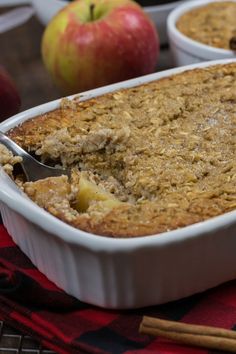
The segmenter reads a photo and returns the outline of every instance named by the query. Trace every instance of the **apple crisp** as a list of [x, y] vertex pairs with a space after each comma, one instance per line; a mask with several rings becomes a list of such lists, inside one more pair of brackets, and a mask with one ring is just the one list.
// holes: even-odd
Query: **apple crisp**
[[132, 237], [156, 234], [190, 225], [236, 209], [236, 162], [235, 158], [236, 136], [236, 62], [231, 64], [214, 66], [204, 69], [197, 69], [131, 88], [117, 91], [84, 101], [63, 99], [60, 108], [27, 121], [9, 131], [8, 135], [25, 149], [37, 156], [42, 162], [71, 168], [71, 177], [64, 176], [48, 178], [34, 182], [22, 182], [22, 188], [31, 199], [57, 217], [75, 227], [92, 233], [114, 237]]
[[236, 49], [236, 2], [230, 1], [226, 1], [222, 2], [215, 2], [200, 6], [188, 11], [180, 17], [176, 24], [177, 29], [188, 37], [204, 44], [215, 47], [225, 49]]

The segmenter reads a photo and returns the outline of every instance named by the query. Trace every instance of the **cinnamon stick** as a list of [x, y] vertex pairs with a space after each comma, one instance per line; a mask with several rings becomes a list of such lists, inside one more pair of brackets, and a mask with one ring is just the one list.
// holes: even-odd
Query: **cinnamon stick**
[[143, 334], [147, 334], [155, 336], [159, 336], [179, 342], [185, 344], [194, 346], [203, 347], [210, 349], [216, 349], [236, 353], [236, 332], [232, 330], [228, 330], [221, 328], [206, 326], [183, 323], [144, 316], [140, 325], [139, 332]]

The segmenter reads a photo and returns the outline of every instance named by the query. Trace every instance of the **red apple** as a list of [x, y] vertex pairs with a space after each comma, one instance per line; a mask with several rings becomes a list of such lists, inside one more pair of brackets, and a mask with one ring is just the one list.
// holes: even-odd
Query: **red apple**
[[19, 111], [20, 105], [21, 103], [19, 94], [13, 81], [10, 76], [3, 67], [0, 67], [0, 121], [1, 121], [15, 114]]
[[159, 41], [155, 26], [140, 5], [130, 0], [75, 0], [60, 11], [49, 23], [44, 33], [42, 41], [42, 55], [44, 63], [58, 86], [62, 89], [64, 94], [71, 94], [151, 73], [155, 70], [159, 52]]

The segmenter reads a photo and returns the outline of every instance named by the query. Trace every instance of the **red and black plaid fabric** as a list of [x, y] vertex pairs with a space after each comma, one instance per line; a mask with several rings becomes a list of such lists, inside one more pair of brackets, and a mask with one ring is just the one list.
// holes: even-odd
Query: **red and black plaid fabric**
[[108, 354], [134, 353], [143, 354], [147, 353], [168, 354], [204, 354], [223, 353], [218, 351], [210, 351], [203, 349], [180, 345], [161, 338], [152, 338], [148, 336], [139, 334], [138, 329], [143, 315], [157, 317], [190, 323], [216, 326], [231, 329], [236, 329], [236, 281], [229, 282], [221, 286], [206, 292], [184, 299], [163, 305], [136, 310], [122, 311], [103, 310], [81, 302], [66, 294], [52, 283], [32, 265], [31, 261], [26, 257], [14, 243], [1, 223], [0, 225], [0, 318], [22, 332], [40, 340], [42, 344], [58, 353], [87, 353]]

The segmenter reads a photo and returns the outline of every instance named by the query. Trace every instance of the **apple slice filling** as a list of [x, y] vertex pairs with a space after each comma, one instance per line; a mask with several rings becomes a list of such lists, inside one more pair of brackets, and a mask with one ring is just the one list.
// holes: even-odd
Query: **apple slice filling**
[[117, 206], [121, 204], [121, 202], [112, 194], [106, 191], [97, 185], [93, 182], [89, 181], [84, 175], [82, 172], [81, 175], [79, 179], [78, 191], [76, 197], [75, 208], [80, 212], [86, 212], [91, 204], [93, 204], [97, 202], [101, 202], [100, 205], [104, 205], [104, 207], [112, 209], [112, 208]]
[[70, 181], [67, 176], [51, 177], [33, 182], [28, 182], [24, 183], [23, 188], [24, 192], [34, 201], [39, 205], [53, 214], [53, 215], [64, 218], [66, 215], [66, 219], [71, 221], [75, 220], [78, 215], [85, 213], [96, 212], [103, 215], [112, 210], [112, 209], [125, 203], [121, 201], [112, 194], [88, 178], [88, 173], [84, 172], [80, 172], [77, 170], [73, 170]]

